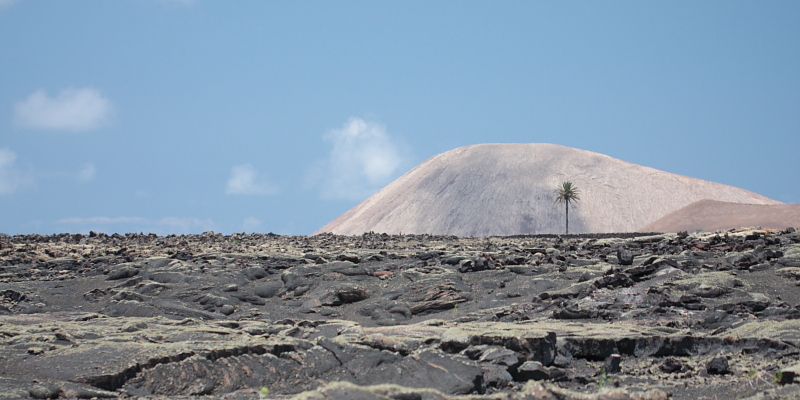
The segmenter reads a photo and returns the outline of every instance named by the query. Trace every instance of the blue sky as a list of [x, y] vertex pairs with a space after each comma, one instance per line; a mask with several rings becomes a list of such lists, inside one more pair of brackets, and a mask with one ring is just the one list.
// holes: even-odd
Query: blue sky
[[682, 1], [656, 2], [298, 1], [170, 1], [166, 0], [56, 1], [0, 0], [0, 233], [116, 232], [197, 233], [205, 231], [309, 234], [431, 156], [465, 145], [498, 142], [547, 142], [593, 151], [645, 166], [744, 188], [783, 202], [800, 203], [800, 1]]

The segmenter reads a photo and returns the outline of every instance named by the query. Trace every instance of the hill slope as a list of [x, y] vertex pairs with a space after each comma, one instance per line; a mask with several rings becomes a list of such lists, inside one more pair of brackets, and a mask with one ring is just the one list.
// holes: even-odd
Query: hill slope
[[670, 232], [703, 230], [708, 232], [743, 227], [761, 227], [765, 229], [781, 229], [789, 227], [800, 227], [800, 204], [788, 204], [766, 205], [733, 203], [710, 200], [701, 200], [667, 215], [640, 229], [645, 232]]
[[739, 188], [669, 173], [619, 160], [602, 154], [551, 144], [481, 144], [458, 148], [432, 157], [317, 231], [351, 235], [367, 232], [448, 234], [462, 236], [481, 236], [564, 232], [564, 207], [553, 203], [553, 189], [564, 181], [572, 181], [581, 191], [581, 201], [570, 209], [570, 232], [625, 232], [634, 231], [663, 216], [701, 199], [711, 199], [736, 203], [777, 204], [782, 203]]

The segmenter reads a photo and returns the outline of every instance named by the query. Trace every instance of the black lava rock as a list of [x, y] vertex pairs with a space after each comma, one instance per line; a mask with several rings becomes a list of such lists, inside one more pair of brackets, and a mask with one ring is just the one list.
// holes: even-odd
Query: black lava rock
[[716, 357], [709, 362], [706, 367], [707, 372], [712, 375], [724, 375], [730, 373], [728, 360], [724, 357]]

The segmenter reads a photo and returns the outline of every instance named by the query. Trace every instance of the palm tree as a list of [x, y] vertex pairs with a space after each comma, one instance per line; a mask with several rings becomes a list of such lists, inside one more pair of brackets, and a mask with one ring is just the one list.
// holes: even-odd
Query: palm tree
[[568, 215], [569, 205], [572, 200], [576, 202], [580, 200], [580, 192], [577, 187], [573, 186], [572, 182], [567, 181], [562, 183], [562, 185], [558, 187], [553, 191], [556, 197], [555, 202], [561, 204], [561, 203], [565, 204], [566, 210], [566, 234], [570, 233], [569, 232]]

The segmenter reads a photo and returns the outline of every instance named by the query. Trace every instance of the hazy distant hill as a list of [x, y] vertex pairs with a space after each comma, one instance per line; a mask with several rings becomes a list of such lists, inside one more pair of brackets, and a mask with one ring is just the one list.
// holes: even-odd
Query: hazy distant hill
[[357, 235], [365, 232], [449, 234], [463, 236], [477, 236], [564, 232], [564, 206], [554, 204], [553, 190], [563, 181], [572, 181], [581, 191], [581, 201], [570, 209], [570, 233], [589, 232], [620, 232], [635, 231], [651, 222], [698, 200], [707, 199], [738, 203], [783, 204], [740, 188], [669, 173], [619, 160], [602, 154], [551, 144], [480, 144], [455, 149], [428, 159], [366, 200], [317, 231], [349, 235]]
[[800, 204], [788, 204], [766, 205], [733, 203], [710, 200], [701, 200], [667, 215], [643, 227], [640, 231], [651, 232], [664, 232], [693, 231], [700, 230], [710, 232], [742, 227], [761, 227], [765, 229], [781, 229], [789, 227], [800, 227]]

